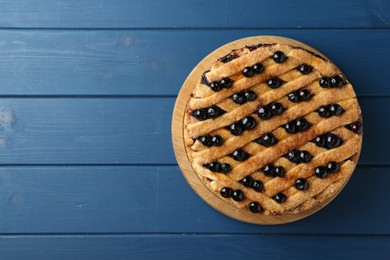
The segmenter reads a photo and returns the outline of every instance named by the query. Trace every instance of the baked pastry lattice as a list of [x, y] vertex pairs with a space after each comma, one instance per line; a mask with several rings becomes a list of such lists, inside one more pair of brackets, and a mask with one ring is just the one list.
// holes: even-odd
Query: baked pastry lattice
[[362, 130], [361, 111], [353, 87], [337, 67], [331, 62], [307, 49], [279, 43], [246, 46], [235, 50], [218, 60], [204, 73], [194, 88], [188, 101], [184, 118], [184, 139], [187, 155], [193, 169], [202, 181], [216, 196], [242, 210], [267, 215], [294, 214], [313, 207], [334, 195], [346, 184], [357, 163], [362, 143]]

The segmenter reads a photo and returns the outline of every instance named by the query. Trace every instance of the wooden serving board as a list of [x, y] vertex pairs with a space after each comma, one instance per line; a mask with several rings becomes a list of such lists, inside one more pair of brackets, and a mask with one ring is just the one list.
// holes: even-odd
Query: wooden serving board
[[211, 192], [203, 183], [193, 169], [187, 155], [183, 135], [183, 125], [186, 106], [192, 91], [201, 77], [203, 72], [211, 68], [211, 65], [218, 59], [228, 54], [231, 50], [241, 48], [247, 45], [252, 45], [260, 43], [276, 43], [288, 44], [304, 48], [312, 51], [320, 55], [329, 60], [325, 55], [313, 48], [301, 42], [288, 38], [276, 36], [255, 36], [237, 40], [222, 46], [211, 53], [202, 60], [191, 72], [183, 84], [176, 101], [172, 118], [172, 140], [176, 158], [182, 172], [187, 181], [195, 192], [208, 204], [218, 211], [237, 220], [249, 223], [269, 225], [276, 224], [281, 224], [295, 221], [308, 216], [316, 212], [325, 206], [338, 195], [338, 193], [311, 209], [294, 214], [273, 216], [269, 215], [254, 214], [250, 212], [243, 211], [226, 202]]

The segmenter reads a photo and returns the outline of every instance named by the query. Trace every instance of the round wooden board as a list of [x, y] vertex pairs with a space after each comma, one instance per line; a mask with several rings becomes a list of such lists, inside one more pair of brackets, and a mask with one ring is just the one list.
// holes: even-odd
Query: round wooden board
[[304, 218], [316, 212], [325, 206], [338, 195], [338, 193], [314, 207], [308, 210], [296, 214], [282, 215], [264, 215], [254, 214], [250, 212], [245, 212], [235, 207], [213, 194], [203, 183], [193, 169], [187, 155], [183, 135], [183, 125], [186, 106], [192, 91], [201, 77], [203, 72], [209, 69], [216, 60], [228, 54], [231, 50], [241, 48], [247, 45], [252, 45], [260, 43], [277, 43], [288, 44], [304, 48], [312, 51], [320, 55], [329, 60], [327, 57], [315, 49], [301, 42], [288, 38], [276, 36], [255, 36], [237, 40], [222, 46], [211, 53], [202, 60], [191, 72], [183, 84], [176, 101], [173, 113], [172, 122], [172, 138], [175, 155], [181, 170], [187, 181], [195, 192], [208, 204], [218, 211], [234, 219], [249, 223], [267, 225], [289, 223]]

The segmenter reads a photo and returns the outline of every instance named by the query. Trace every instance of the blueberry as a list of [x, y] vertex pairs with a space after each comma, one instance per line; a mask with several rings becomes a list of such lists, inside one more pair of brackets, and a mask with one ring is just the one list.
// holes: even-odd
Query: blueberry
[[217, 92], [221, 90], [222, 88], [222, 87], [219, 82], [215, 81], [216, 82], [211, 82], [209, 85], [209, 86], [211, 89], [212, 90], [215, 92]]
[[277, 77], [273, 77], [275, 78], [271, 78], [267, 80], [267, 83], [270, 88], [274, 89], [278, 88], [283, 84], [282, 80]]
[[342, 144], [342, 140], [336, 135], [331, 133], [327, 133], [325, 138], [326, 142], [326, 144], [327, 148], [332, 149], [338, 147]]
[[295, 121], [295, 124], [297, 131], [301, 132], [306, 130], [310, 127], [310, 123], [304, 118], [300, 118]]
[[239, 57], [240, 56], [232, 53], [230, 53], [220, 58], [219, 60], [224, 63], [227, 63]]
[[281, 103], [277, 102], [270, 104], [270, 111], [272, 115], [277, 115], [281, 114], [284, 110], [284, 108]]
[[354, 132], [355, 133], [360, 133], [362, 128], [362, 124], [358, 121], [354, 122], [346, 126], [346, 128]]
[[198, 139], [204, 146], [211, 147], [212, 145], [210, 136], [200, 136]]
[[297, 133], [297, 131], [296, 126], [294, 121], [292, 122], [288, 122], [288, 123], [284, 125], [284, 129], [285, 129], [287, 133], [292, 134]]
[[211, 142], [213, 146], [221, 146], [223, 144], [223, 140], [221, 136], [220, 135], [216, 135], [212, 137], [211, 138]]
[[285, 171], [283, 167], [282, 166], [279, 166], [275, 167], [273, 171], [273, 175], [274, 177], [278, 176], [279, 177], [283, 177], [285, 175]]
[[331, 104], [329, 107], [329, 112], [333, 115], [337, 116], [342, 114], [344, 111], [342, 107], [338, 104]]
[[216, 106], [212, 106], [207, 109], [207, 113], [208, 117], [213, 119], [216, 118], [224, 113], [224, 111], [218, 107]]
[[263, 106], [258, 109], [257, 113], [260, 119], [266, 120], [270, 118], [271, 118], [272, 115], [270, 110], [267, 106]]
[[299, 154], [300, 160], [301, 163], [306, 163], [310, 162], [312, 158], [311, 154], [307, 151], [303, 150], [302, 152], [301, 150]]
[[280, 51], [278, 51], [274, 53], [273, 58], [274, 62], [278, 63], [282, 63], [287, 60], [287, 59], [286, 55], [282, 52]]
[[252, 185], [254, 181], [252, 177], [250, 176], [245, 176], [244, 178], [240, 180], [240, 183], [244, 185], [245, 187], [249, 187], [252, 186]]
[[317, 111], [320, 117], [324, 118], [328, 118], [332, 115], [330, 111], [329, 112], [329, 107], [327, 106], [321, 106]]
[[263, 44], [259, 43], [261, 44], [247, 45], [246, 48], [251, 51], [256, 50], [256, 49], [261, 47], [265, 45], [266, 44]]
[[229, 127], [229, 129], [231, 133], [232, 134], [236, 136], [242, 134], [244, 130], [244, 129], [241, 123], [240, 122], [236, 122], [232, 124]]
[[258, 143], [267, 147], [269, 147], [275, 145], [278, 141], [278, 139], [270, 132], [263, 135], [259, 138], [255, 140]]
[[298, 164], [300, 161], [300, 152], [297, 150], [292, 150], [288, 152], [285, 156], [290, 162]]
[[233, 190], [231, 188], [227, 187], [223, 187], [220, 191], [220, 195], [225, 198], [228, 198], [232, 196], [233, 192]]
[[255, 100], [257, 96], [255, 92], [251, 90], [248, 91], [244, 94], [245, 96], [246, 101], [251, 101]]
[[211, 70], [206, 70], [208, 71], [203, 72], [201, 80], [201, 83], [205, 85], [210, 86], [210, 83], [207, 78], [206, 73], [207, 73]]
[[240, 93], [236, 93], [232, 95], [231, 98], [236, 104], [240, 104], [240, 105], [245, 103], [246, 102], [246, 98], [245, 98], [244, 94]]
[[232, 168], [231, 168], [230, 164], [226, 163], [222, 163], [221, 165], [220, 163], [220, 172], [224, 173], [228, 173], [230, 172]]
[[340, 88], [344, 85], [344, 81], [341, 77], [337, 75], [337, 76], [332, 77], [330, 80], [330, 86], [334, 88]]
[[205, 167], [211, 171], [214, 172], [220, 172], [221, 167], [219, 166], [221, 166], [219, 162], [215, 161], [215, 162], [208, 163], [203, 166]]
[[315, 144], [319, 147], [325, 147], [326, 145], [326, 141], [324, 136], [317, 136], [314, 141], [315, 141]]
[[267, 176], [272, 176], [273, 174], [273, 173], [275, 166], [273, 164], [269, 164], [265, 166], [260, 170]]
[[321, 79], [320, 77], [319, 83], [322, 88], [329, 88], [330, 86], [330, 81], [331, 81], [329, 77], [322, 77]]
[[293, 91], [288, 94], [288, 99], [292, 102], [296, 103], [299, 102], [299, 97], [296, 91]]
[[259, 192], [262, 191], [263, 187], [263, 183], [259, 180], [255, 180], [252, 184], [252, 187], [254, 190]]
[[294, 184], [294, 187], [295, 185], [296, 189], [301, 190], [306, 190], [308, 187], [308, 183], [306, 179], [302, 178], [297, 178]]
[[310, 99], [311, 97], [311, 95], [309, 91], [305, 89], [302, 89], [301, 91], [300, 89], [298, 93], [299, 101], [306, 101]]
[[249, 205], [249, 210], [253, 213], [261, 213], [263, 209], [262, 208], [258, 202], [251, 202]]
[[249, 116], [244, 118], [241, 121], [241, 123], [245, 130], [249, 130], [253, 129], [256, 125], [256, 121], [253, 117]]
[[197, 119], [198, 120], [202, 121], [208, 119], [208, 116], [205, 110], [203, 109], [199, 109], [192, 111], [191, 115]]
[[253, 65], [251, 69], [252, 69], [253, 73], [258, 74], [262, 73], [264, 68], [262, 64], [260, 63], [256, 63], [258, 64]]
[[301, 65], [297, 68], [299, 72], [305, 75], [310, 73], [312, 71], [312, 67], [306, 64], [303, 64]]
[[246, 67], [242, 70], [242, 74], [246, 77], [249, 78], [253, 76], [254, 73], [251, 67]]
[[273, 197], [274, 200], [279, 203], [282, 203], [286, 201], [287, 197], [286, 195], [280, 192], [278, 193], [274, 196]]
[[340, 167], [338, 163], [334, 161], [332, 161], [328, 163], [326, 167], [326, 171], [329, 173], [334, 173], [338, 171]]
[[244, 150], [240, 149], [236, 150], [230, 155], [232, 156], [234, 160], [239, 161], [245, 161], [249, 156]]
[[315, 168], [315, 174], [317, 177], [322, 179], [326, 177], [327, 176], [327, 172], [325, 167], [321, 166], [319, 166]]
[[238, 201], [242, 201], [244, 198], [244, 193], [240, 190], [235, 190], [232, 195], [233, 200]]
[[227, 89], [232, 87], [233, 81], [229, 78], [225, 78], [227, 77], [223, 78], [222, 78], [220, 82], [221, 83], [219, 83], [222, 88], [226, 88]]

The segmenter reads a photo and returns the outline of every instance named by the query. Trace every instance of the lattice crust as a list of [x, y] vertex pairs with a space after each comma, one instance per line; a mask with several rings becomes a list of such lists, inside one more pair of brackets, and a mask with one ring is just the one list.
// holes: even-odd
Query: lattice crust
[[[248, 211], [250, 202], [257, 202], [261, 207], [261, 214], [293, 214], [310, 208], [336, 194], [345, 184], [355, 168], [361, 147], [362, 138], [360, 129], [351, 129], [351, 123], [361, 127], [361, 111], [352, 87], [335, 65], [318, 55], [299, 47], [276, 43], [244, 47], [232, 52], [214, 63], [208, 72], [206, 71], [195, 87], [188, 102], [184, 122], [184, 135], [188, 157], [194, 170], [207, 187], [217, 196], [239, 208]], [[230, 125], [249, 116], [255, 118], [256, 126], [252, 129], [248, 129], [236, 136], [228, 129]], [[283, 106], [284, 111], [270, 118], [262, 119], [257, 114], [258, 108], [278, 102]], [[342, 140], [341, 146], [333, 147], [324, 147], [312, 141], [318, 136], [328, 136], [330, 132]], [[308, 151], [312, 158], [309, 162], [293, 163], [284, 156], [291, 150]], [[194, 116], [194, 111], [207, 109], [212, 106], [216, 106], [225, 112], [215, 118], [203, 119]], [[288, 133], [284, 128], [287, 123], [292, 123], [303, 117], [310, 124], [310, 128], [294, 133]], [[340, 168], [334, 173], [330, 173], [324, 178], [315, 176], [316, 167], [325, 166], [330, 162], [336, 162]], [[336, 115], [322, 117], [318, 111], [323, 106], [329, 106], [337, 103], [344, 111]], [[250, 91], [256, 93], [256, 98], [243, 104], [237, 104], [232, 99], [232, 95]], [[237, 201], [228, 196], [221, 196], [220, 190], [225, 187], [242, 191], [244, 195], [242, 199]], [[306, 89], [310, 94], [309, 98], [300, 102], [292, 102], [288, 97], [289, 93]], [[219, 146], [206, 145], [200, 141], [200, 136], [220, 136], [224, 142]], [[277, 142], [269, 147], [253, 141], [268, 133], [272, 133]], [[284, 175], [277, 176], [264, 173], [262, 169], [269, 164], [283, 167]], [[331, 78], [337, 77], [344, 81], [336, 87], [326, 87], [320, 82], [323, 77]], [[259, 191], [248, 185], [244, 185], [242, 181], [247, 175], [263, 184], [263, 188]], [[217, 91], [210, 87], [212, 82], [219, 82], [227, 78], [232, 82], [231, 86]], [[263, 67], [263, 71], [250, 75], [243, 75], [243, 69], [260, 63]], [[229, 171], [224, 173], [209, 168], [211, 162], [230, 165]], [[241, 148], [250, 157], [245, 160], [238, 161], [232, 158], [232, 153]], [[283, 84], [279, 87], [273, 89], [266, 84], [268, 79], [278, 77]], [[295, 184], [298, 178], [306, 180], [306, 189], [298, 189]], [[286, 58], [281, 61], [274, 60], [275, 52], [282, 52]], [[298, 69], [303, 63], [312, 70], [304, 73]], [[282, 192], [286, 197], [285, 201], [278, 200], [274, 196]]]

